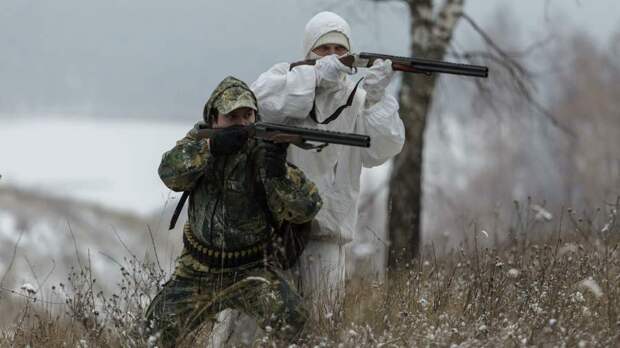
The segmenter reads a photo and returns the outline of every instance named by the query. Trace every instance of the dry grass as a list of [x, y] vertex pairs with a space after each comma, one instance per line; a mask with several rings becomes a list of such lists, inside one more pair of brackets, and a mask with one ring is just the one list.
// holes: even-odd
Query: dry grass
[[[349, 286], [345, 305], [341, 313], [323, 316], [320, 320], [309, 323], [305, 333], [304, 346], [384, 346], [388, 347], [439, 346], [477, 347], [482, 346], [620, 346], [620, 258], [617, 251], [620, 241], [620, 224], [616, 219], [618, 204], [581, 218], [569, 211], [553, 232], [543, 235], [524, 234], [521, 226], [532, 226], [529, 221], [520, 221], [504, 244], [491, 246], [486, 235], [477, 231], [474, 224], [468, 231], [469, 241], [458, 250], [439, 256], [432, 245], [426, 248], [421, 258], [407, 265], [390, 281], [389, 286], [368, 282], [357, 282]], [[13, 305], [19, 305], [20, 310], [12, 325], [3, 329], [0, 338], [1, 346], [69, 346], [73, 347], [112, 346], [148, 346], [142, 332], [142, 317], [146, 306], [166, 276], [156, 263], [145, 261], [132, 256], [118, 264], [119, 280], [116, 293], [107, 295], [97, 290], [97, 282], [90, 274], [88, 265], [82, 265], [71, 273], [68, 283], [56, 285], [43, 299], [39, 294], [13, 294]], [[255, 346], [283, 346], [266, 335], [255, 340]]]

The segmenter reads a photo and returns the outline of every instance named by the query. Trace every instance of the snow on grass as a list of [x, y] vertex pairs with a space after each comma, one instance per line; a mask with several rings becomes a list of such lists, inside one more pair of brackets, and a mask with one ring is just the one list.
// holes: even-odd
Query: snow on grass
[[29, 283], [25, 283], [19, 288], [23, 291], [28, 295], [31, 296], [35, 295], [37, 292], [36, 288], [31, 284]]
[[601, 288], [597, 282], [591, 277], [588, 278], [583, 280], [578, 284], [581, 289], [590, 291], [596, 298], [599, 298], [603, 296], [603, 292]]
[[535, 219], [538, 220], [551, 221], [553, 217], [553, 215], [547, 210], [543, 207], [539, 205], [535, 204], [534, 203], [531, 207], [531, 208], [535, 213], [536, 211]]

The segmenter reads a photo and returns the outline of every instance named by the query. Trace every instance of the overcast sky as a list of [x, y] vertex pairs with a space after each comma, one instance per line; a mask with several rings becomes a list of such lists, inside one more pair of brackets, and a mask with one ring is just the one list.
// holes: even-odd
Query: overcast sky
[[[380, 51], [393, 54], [406, 54], [408, 45], [408, 14], [403, 4], [393, 2], [377, 5], [364, 1], [290, 1], [260, 0], [252, 1], [230, 0], [225, 1], [203, 0], [164, 1], [160, 0], [113, 0], [103, 1], [83, 0], [1, 0], [0, 7], [0, 112], [4, 121], [30, 114], [47, 115], [51, 114], [105, 117], [140, 116], [150, 118], [190, 119], [200, 117], [202, 106], [212, 88], [229, 73], [250, 82], [275, 62], [298, 60], [301, 55], [301, 39], [305, 23], [314, 13], [325, 9], [334, 10], [350, 21], [353, 28], [354, 50]], [[537, 37], [562, 20], [589, 33], [603, 44], [618, 27], [620, 8], [618, 0], [583, 1], [561, 0], [533, 0], [511, 1], [467, 0], [466, 11], [483, 25], [490, 22], [498, 7], [506, 6], [527, 37]], [[461, 24], [458, 37], [466, 41], [465, 28]]]

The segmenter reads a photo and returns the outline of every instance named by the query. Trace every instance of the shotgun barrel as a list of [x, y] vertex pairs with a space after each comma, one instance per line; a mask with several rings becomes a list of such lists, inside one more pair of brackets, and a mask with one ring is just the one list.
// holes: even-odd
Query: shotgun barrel
[[361, 66], [370, 67], [378, 59], [390, 59], [394, 70], [415, 73], [431, 74], [434, 73], [443, 73], [460, 75], [484, 78], [488, 77], [488, 67], [484, 66], [473, 65], [456, 63], [411, 57], [406, 57], [364, 52], [363, 52], [356, 55], [355, 66]]
[[[370, 137], [366, 135], [331, 131], [292, 126], [266, 122], [257, 122], [249, 126], [247, 126], [250, 136], [269, 141], [291, 143], [306, 149], [320, 149], [325, 146], [312, 146], [306, 142], [313, 142], [320, 143], [324, 145], [333, 144], [361, 147], [370, 147]], [[218, 129], [216, 128], [203, 128], [196, 131], [199, 138], [210, 138]]]
[[[484, 66], [464, 64], [410, 57], [398, 56], [383, 54], [363, 52], [362, 53], [345, 55], [339, 59], [344, 65], [351, 67], [362, 67], [366, 68], [371, 67], [377, 59], [391, 59], [393, 70], [411, 73], [419, 73], [429, 75], [436, 73], [443, 73], [484, 78], [488, 78], [488, 67]], [[300, 65], [314, 65], [316, 62], [315, 58], [296, 62], [290, 64], [289, 69], [293, 68]]]

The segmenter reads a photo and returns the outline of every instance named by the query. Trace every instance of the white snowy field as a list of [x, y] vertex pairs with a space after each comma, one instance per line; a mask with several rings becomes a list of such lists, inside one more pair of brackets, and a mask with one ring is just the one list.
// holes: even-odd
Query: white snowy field
[[88, 201], [118, 210], [127, 211], [143, 215], [160, 209], [165, 203], [170, 191], [159, 180], [157, 170], [162, 154], [173, 146], [176, 140], [182, 138], [193, 124], [155, 122], [85, 119], [37, 118], [24, 120], [3, 121], [0, 133], [0, 183], [25, 189], [48, 192], [58, 196]]
[[[0, 257], [0, 277], [9, 274], [4, 287], [19, 287], [23, 283], [35, 284], [37, 289], [65, 279], [71, 266], [89, 258], [97, 275], [105, 280], [104, 284], [115, 284], [118, 268], [112, 260], [119, 261], [128, 255], [124, 245], [139, 256], [152, 252], [148, 229], [153, 230], [153, 237], [165, 269], [169, 269], [180, 242], [175, 234], [167, 233], [164, 220], [170, 216], [160, 213], [168, 198], [175, 196], [162, 184], [157, 175], [157, 169], [162, 153], [173, 146], [176, 140], [184, 136], [192, 124], [134, 121], [125, 121], [51, 117], [3, 120], [0, 130]], [[47, 284], [42, 279], [48, 272], [51, 276]], [[161, 218], [153, 222], [153, 214]]]

